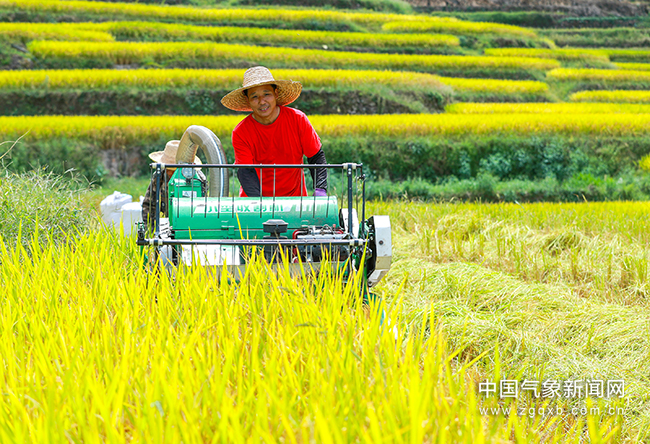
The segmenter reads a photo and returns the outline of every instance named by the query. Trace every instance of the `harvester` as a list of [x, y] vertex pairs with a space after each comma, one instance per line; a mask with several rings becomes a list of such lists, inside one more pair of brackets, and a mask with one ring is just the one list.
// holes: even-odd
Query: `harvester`
[[[390, 270], [392, 253], [390, 220], [388, 216], [366, 216], [365, 178], [362, 164], [352, 163], [317, 165], [253, 165], [229, 164], [218, 138], [206, 127], [190, 126], [180, 140], [175, 164], [151, 163], [153, 181], [158, 184], [153, 201], [155, 207], [153, 227], [148, 227], [143, 223], [139, 225], [137, 244], [151, 249], [150, 259], [170, 270], [182, 265], [208, 267], [220, 274], [225, 268], [234, 279], [243, 275], [252, 249], [256, 249], [272, 265], [285, 260], [296, 274], [306, 268], [318, 274], [322, 263], [342, 271], [345, 277], [359, 271], [363, 280], [361, 291], [365, 301], [370, 296], [370, 291]], [[337, 172], [342, 175], [340, 196], [286, 196], [236, 197], [229, 194], [229, 176], [236, 168], [256, 168], [261, 176], [282, 168], [300, 168], [305, 179], [304, 171], [315, 167], [328, 169], [331, 183]], [[176, 168], [167, 185], [168, 218], [160, 217], [160, 187], [167, 168]], [[208, 163], [199, 165], [191, 164], [200, 148]], [[202, 170], [209, 171], [207, 180]]]

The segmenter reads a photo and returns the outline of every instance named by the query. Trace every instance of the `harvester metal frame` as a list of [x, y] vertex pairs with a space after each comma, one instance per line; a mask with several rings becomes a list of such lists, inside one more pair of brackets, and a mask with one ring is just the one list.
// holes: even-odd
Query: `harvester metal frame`
[[[364, 300], [370, 290], [390, 269], [392, 250], [389, 216], [374, 216], [366, 220], [366, 195], [363, 163], [323, 164], [228, 164], [219, 140], [211, 131], [204, 127], [190, 126], [181, 139], [175, 164], [152, 163], [152, 183], [157, 184], [151, 200], [156, 205], [152, 231], [143, 222], [138, 229], [137, 245], [154, 247], [153, 261], [158, 267], [162, 249], [166, 247], [164, 264], [168, 269], [183, 262], [190, 265], [196, 263], [195, 250], [203, 248], [201, 261], [210, 266], [226, 266], [231, 269], [246, 266], [248, 257], [243, 253], [247, 248], [263, 247], [268, 260], [274, 263], [287, 251], [291, 260], [309, 262], [313, 271], [319, 271], [321, 261], [327, 260], [350, 276], [353, 271], [364, 269]], [[335, 196], [276, 196], [275, 185], [276, 176], [273, 172], [273, 194], [263, 195], [264, 170], [301, 169], [301, 182], [305, 184], [305, 170], [325, 169], [342, 171], [344, 177], [340, 204]], [[229, 170], [252, 168], [260, 172], [260, 196], [252, 198], [229, 196]], [[167, 167], [176, 169], [168, 183], [168, 221], [160, 219], [161, 190]], [[199, 146], [209, 160], [216, 160], [221, 163], [192, 164]], [[196, 172], [207, 168], [210, 179], [210, 193], [203, 174]], [[290, 239], [280, 235], [289, 229], [293, 231]], [[278, 212], [288, 220], [276, 219], [276, 207]], [[259, 222], [251, 216], [258, 211], [260, 218]], [[361, 218], [356, 217], [360, 208]]]
[[[312, 165], [274, 164], [270, 165], [254, 164], [168, 164], [152, 163], [153, 179], [157, 185], [154, 199], [155, 203], [155, 215], [153, 237], [147, 237], [146, 227], [142, 224], [138, 231], [137, 244], [141, 246], [152, 246], [157, 248], [167, 246], [202, 245], [248, 247], [259, 246], [266, 247], [335, 246], [347, 246], [358, 254], [350, 254], [349, 264], [356, 268], [363, 265], [352, 261], [353, 255], [359, 261], [363, 255], [372, 266], [377, 265], [376, 249], [387, 250], [390, 256], [390, 238], [386, 242], [380, 241], [382, 245], [369, 248], [373, 240], [365, 219], [366, 209], [365, 177], [362, 164], [354, 163]], [[163, 176], [167, 168], [176, 168], [176, 174], [182, 174], [182, 170], [209, 169], [224, 169], [255, 168], [260, 170], [293, 168], [308, 169], [325, 168], [329, 170], [341, 170], [345, 175], [347, 183], [342, 193], [347, 201], [347, 208], [342, 208], [344, 216], [338, 215], [345, 223], [345, 230], [339, 238], [319, 239], [176, 239], [161, 231], [160, 204], [160, 193]], [[322, 201], [323, 197], [309, 196], [299, 196], [299, 208], [306, 213], [315, 211], [316, 203]], [[204, 202], [204, 212], [196, 211], [192, 217], [207, 217], [208, 196], [196, 197], [192, 191], [189, 196], [192, 209], [197, 201]], [[384, 271], [368, 282], [368, 286], [372, 286], [382, 278], [390, 266], [390, 257], [385, 255], [380, 265]], [[222, 207], [222, 201], [230, 201], [233, 215], [237, 215], [235, 204], [239, 198], [234, 196], [216, 196], [218, 209]], [[361, 217], [358, 224], [354, 215], [355, 207], [355, 180], [359, 182], [361, 190], [360, 203], [357, 199], [356, 207], [360, 205]], [[270, 199], [271, 215], [275, 218], [276, 196], [261, 196], [259, 198], [260, 216], [262, 220], [262, 209], [264, 201]], [[178, 205], [174, 206], [171, 201], [189, 198], [169, 197], [169, 211], [172, 212]], [[383, 224], [388, 226], [388, 236], [390, 236], [390, 223], [386, 220]], [[373, 216], [387, 218], [388, 216]], [[371, 277], [372, 270], [367, 277]], [[193, 180], [192, 187], [196, 186]]]

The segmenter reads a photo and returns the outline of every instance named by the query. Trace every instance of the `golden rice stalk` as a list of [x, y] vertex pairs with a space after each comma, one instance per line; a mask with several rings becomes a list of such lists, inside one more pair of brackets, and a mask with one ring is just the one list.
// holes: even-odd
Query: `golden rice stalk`
[[37, 40], [85, 41], [108, 42], [114, 41], [113, 36], [105, 31], [88, 29], [73, 23], [0, 23], [0, 41], [5, 40], [16, 40], [25, 42]]
[[[537, 134], [630, 136], [650, 134], [650, 114], [615, 113], [603, 114], [568, 114], [550, 113], [518, 114], [491, 114], [478, 118], [474, 115], [458, 114], [354, 115], [315, 115], [309, 117], [321, 137], [364, 136], [395, 137], [428, 136], [459, 136], [502, 133], [529, 135]], [[179, 138], [187, 127], [194, 124], [208, 127], [224, 140], [229, 139], [233, 128], [244, 116], [20, 116], [16, 117], [0, 117], [0, 137], [8, 141], [28, 132], [25, 140], [34, 140], [59, 137], [68, 137], [92, 141], [105, 148], [119, 148], [135, 141], [158, 139], [162, 137]]]
[[626, 114], [650, 113], [650, 106], [646, 105], [614, 104], [568, 103], [457, 103], [446, 106], [445, 111], [450, 114], [558, 114], [617, 114], [621, 113]]
[[650, 103], [650, 91], [644, 90], [597, 90], [593, 91], [583, 91], [575, 93], [569, 96], [570, 101], [575, 102], [624, 103]]
[[445, 46], [459, 46], [459, 37], [437, 34], [395, 34], [391, 35], [374, 33], [317, 31], [302, 30], [298, 31], [247, 27], [199, 26], [150, 22], [105, 22], [101, 23], [64, 23], [52, 24], [12, 23], [0, 24], [0, 39], [5, 35], [19, 37], [24, 41], [36, 40], [101, 41], [115, 41], [111, 34], [136, 40], [145, 39], [188, 40], [211, 41], [226, 43], [236, 42], [320, 47], [324, 45], [331, 46], [385, 48], [419, 48], [424, 49]]
[[568, 60], [570, 61], [577, 60], [609, 62], [609, 58], [607, 50], [564, 49], [521, 48], [489, 48], [485, 50], [485, 55], [494, 56], [519, 57], [526, 57], [547, 58], [561, 60]]
[[[457, 359], [462, 350], [450, 351], [432, 316], [437, 307], [428, 301], [408, 310], [402, 287], [383, 290], [392, 302], [384, 305], [392, 320], [381, 324], [374, 303], [366, 315], [359, 301], [358, 275], [344, 283], [340, 275], [322, 270], [315, 278], [296, 279], [282, 266], [275, 272], [258, 258], [252, 260], [238, 283], [224, 271], [220, 279], [199, 266], [178, 268], [173, 278], [146, 273], [134, 240], [97, 230], [59, 246], [34, 242], [30, 252], [23, 248], [9, 248], [0, 240], [0, 303], [2, 307], [0, 353], [4, 360], [0, 373], [3, 386], [3, 413], [0, 417], [0, 432], [3, 442], [61, 442], [61, 436], [72, 442], [181, 442], [189, 444], [213, 442], [316, 442], [320, 443], [363, 442], [419, 443], [424, 442], [505, 442], [514, 434], [533, 441], [558, 442], [561, 437], [582, 435], [582, 420], [569, 430], [540, 427], [538, 417], [479, 413], [479, 408], [503, 406], [498, 398], [477, 393], [477, 380], [492, 377], [476, 366], [482, 358], [499, 368], [499, 354], [493, 358], [490, 348], [470, 358]], [[611, 422], [595, 420], [588, 437], [593, 442]], [[516, 399], [506, 406], [516, 412]], [[417, 297], [433, 299], [428, 292]]]
[[600, 69], [559, 68], [545, 73], [548, 80], [569, 81], [594, 81], [617, 82], [650, 82], [650, 72], [646, 71], [616, 70]]
[[[212, 88], [229, 89], [241, 86], [243, 69], [214, 70], [210, 69], [173, 69], [163, 70], [135, 69], [133, 70], [46, 70], [0, 71], [0, 89], [39, 89], [45, 87], [52, 89], [78, 88], [83, 89], [98, 89], [122, 86], [129, 86], [141, 88]], [[548, 90], [548, 84], [537, 81], [522, 81], [441, 77], [424, 73], [365, 70], [273, 69], [274, 76], [302, 82], [304, 87], [327, 87], [356, 88], [365, 86], [384, 85], [396, 90], [407, 89], [438, 89], [447, 85], [460, 92], [508, 94], [545, 94]]]
[[446, 32], [454, 34], [499, 34], [514, 35], [533, 38], [537, 38], [537, 34], [532, 30], [516, 26], [502, 24], [482, 22], [469, 22], [446, 18], [432, 17], [427, 20], [414, 21], [412, 20], [400, 20], [386, 23], [382, 26], [382, 30], [389, 32], [414, 32], [418, 33], [433, 32]]
[[319, 22], [344, 24], [352, 22], [357, 24], [378, 26], [384, 23], [394, 21], [422, 21], [439, 20], [435, 18], [417, 15], [346, 12], [331, 10], [299, 10], [275, 8], [264, 9], [260, 8], [199, 8], [179, 6], [169, 6], [149, 5], [138, 3], [124, 3], [72, 0], [61, 1], [57, 0], [0, 0], [0, 7], [36, 12], [69, 13], [69, 14], [82, 13], [96, 14], [108, 17], [113, 16], [124, 16], [136, 19], [159, 20], [172, 21], [177, 20], [207, 23], [240, 23], [269, 22], [300, 23]]
[[[48, 70], [0, 71], [0, 89], [37, 89], [45, 87], [52, 89], [78, 88], [85, 89], [99, 89], [120, 86], [129, 86], [141, 88], [181, 88], [185, 87], [230, 89], [241, 86], [243, 69], [212, 70], [208, 69], [175, 69], [163, 70], [136, 69], [132, 70]], [[367, 86], [384, 85], [396, 90], [405, 89], [438, 89], [447, 85], [457, 91], [508, 94], [542, 94], [548, 92], [548, 85], [538, 81], [521, 81], [440, 77], [426, 73], [365, 70], [273, 69], [274, 77], [301, 81], [304, 87], [329, 87], [352, 88]]]
[[562, 60], [576, 60], [599, 61], [605, 62], [610, 60], [613, 61], [647, 61], [650, 57], [650, 50], [644, 49], [619, 49], [601, 48], [597, 49], [587, 48], [572, 48], [550, 49], [528, 48], [489, 48], [485, 50], [485, 55], [497, 55], [527, 57], [545, 57], [554, 58]]
[[457, 91], [482, 93], [505, 94], [529, 94], [538, 95], [545, 94], [549, 88], [546, 83], [538, 81], [523, 81], [505, 80], [483, 79], [476, 79], [440, 77], [441, 82], [450, 86]]
[[613, 49], [605, 48], [601, 50], [608, 55], [611, 60], [625, 62], [625, 61], [638, 62], [647, 62], [650, 58], [650, 50], [646, 49]]
[[559, 63], [553, 60], [530, 58], [424, 55], [378, 54], [283, 48], [262, 48], [255, 46], [237, 45], [233, 44], [169, 42], [163, 43], [138, 43], [132, 42], [92, 43], [34, 41], [28, 45], [30, 51], [38, 58], [100, 58], [116, 64], [130, 64], [152, 59], [157, 62], [161, 62], [181, 59], [194, 61], [203, 60], [255, 60], [259, 63], [274, 65], [344, 68], [354, 66], [359, 68], [378, 69], [412, 70], [430, 72], [441, 70], [465, 71], [470, 70], [504, 71], [521, 70], [546, 70], [558, 67]]
[[416, 47], [424, 49], [445, 46], [459, 46], [459, 39], [453, 35], [430, 34], [399, 34], [391, 35], [375, 33], [343, 32], [299, 30], [286, 30], [248, 27], [206, 26], [198, 26], [149, 22], [111, 22], [99, 24], [113, 34], [135, 38], [152, 38], [205, 40], [223, 43], [230, 43], [237, 42], [241, 43], [307, 46], [339, 46], [350, 47], [395, 48]]
[[618, 68], [623, 70], [646, 71], [650, 71], [650, 63], [624, 63], [620, 62], [613, 64]]

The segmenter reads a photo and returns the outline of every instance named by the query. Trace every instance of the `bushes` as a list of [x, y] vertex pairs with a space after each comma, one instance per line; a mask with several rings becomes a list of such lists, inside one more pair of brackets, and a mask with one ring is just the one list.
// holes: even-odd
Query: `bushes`
[[104, 162], [103, 153], [92, 142], [65, 138], [55, 138], [36, 142], [22, 141], [18, 142], [5, 158], [7, 168], [14, 172], [25, 173], [29, 171], [45, 168], [52, 174], [63, 174], [67, 172], [74, 172], [75, 176], [85, 177], [88, 181], [98, 181], [107, 174]]
[[[394, 181], [418, 177], [433, 183], [456, 178], [460, 180], [475, 178], [484, 173], [494, 176], [501, 180], [537, 180], [550, 177], [562, 181], [579, 173], [614, 176], [637, 170], [638, 161], [647, 154], [647, 148], [650, 144], [650, 136], [638, 136], [616, 137], [603, 135], [597, 138], [587, 136], [487, 134], [482, 136], [469, 134], [463, 137], [452, 137], [441, 135], [425, 137], [419, 136], [404, 137], [385, 135], [332, 136], [320, 130], [324, 149], [330, 163], [363, 162], [372, 178], [383, 178]], [[167, 140], [180, 138], [183, 130], [167, 134], [162, 132], [131, 139], [123, 137], [110, 144], [100, 139], [90, 142], [59, 135], [40, 140], [27, 141], [16, 146], [5, 160], [10, 160], [12, 170], [25, 170], [37, 165], [47, 165], [54, 171], [61, 172], [71, 168], [90, 179], [96, 179], [108, 175], [129, 175], [146, 174], [148, 170], [147, 152], [161, 150]], [[212, 127], [226, 148], [228, 159], [233, 160], [229, 136], [234, 124], [220, 131]]]
[[563, 182], [550, 178], [537, 181], [519, 180], [510, 180], [502, 181], [490, 174], [482, 174], [475, 179], [451, 180], [436, 185], [421, 179], [409, 179], [405, 181], [393, 182], [382, 180], [367, 183], [366, 190], [368, 198], [373, 200], [396, 199], [437, 201], [518, 202], [574, 202], [628, 200], [650, 200], [650, 175], [628, 175], [616, 178], [610, 177], [600, 178], [587, 174], [578, 174]]
[[65, 240], [68, 236], [84, 230], [91, 222], [91, 211], [83, 205], [82, 199], [88, 190], [88, 183], [74, 174], [58, 175], [40, 168], [21, 174], [11, 173], [2, 168], [0, 172], [0, 241], [10, 248], [20, 242], [24, 247], [29, 244], [33, 232], [38, 242], [43, 242], [49, 239], [58, 242]]
[[324, 140], [324, 149], [331, 163], [351, 161], [361, 162], [369, 169], [371, 177], [396, 181], [419, 177], [433, 183], [449, 180], [475, 179], [484, 174], [488, 174], [500, 180], [536, 180], [551, 178], [563, 181], [579, 173], [591, 174], [596, 176], [625, 174], [636, 169], [638, 160], [647, 152], [648, 138], [569, 138], [553, 136], [540, 137], [510, 136], [486, 136], [475, 138], [469, 137], [460, 139], [440, 138], [413, 138], [406, 140], [392, 138], [346, 137]]
[[[461, 195], [474, 199], [498, 200], [503, 198], [502, 183], [524, 182], [529, 198], [513, 190], [517, 200], [541, 200], [541, 195], [553, 200], [566, 200], [570, 190], [581, 190], [598, 200], [612, 197], [611, 193], [603, 191], [606, 184], [611, 188], [608, 177], [626, 180], [638, 176], [638, 161], [647, 154], [650, 137], [565, 137], [557, 135], [536, 136], [496, 135], [457, 137], [434, 136], [430, 137], [350, 136], [332, 137], [321, 134], [324, 150], [330, 163], [362, 162], [371, 183], [393, 183], [370, 191], [373, 196], [393, 197], [407, 195], [413, 197]], [[149, 173], [147, 153], [162, 149], [167, 140], [180, 137], [181, 133], [171, 135], [150, 136], [128, 142], [124, 139], [122, 146], [105, 147], [69, 138], [57, 137], [18, 145], [5, 160], [9, 160], [13, 171], [27, 169], [37, 165], [47, 165], [58, 172], [73, 167], [78, 174], [97, 179], [109, 175], [145, 175]], [[227, 132], [220, 135], [229, 160], [234, 159]], [[546, 185], [535, 188], [532, 182], [548, 181]], [[625, 187], [616, 185], [612, 190], [622, 193]], [[587, 186], [575, 178], [590, 178]], [[629, 198], [632, 187], [628, 186], [626, 193]], [[638, 193], [647, 193], [643, 187]]]
[[[443, 12], [436, 11], [432, 13], [439, 16], [452, 16], [464, 20], [478, 22], [488, 22], [518, 26], [518, 27], [539, 28], [550, 28], [554, 27], [557, 19], [562, 16], [561, 14], [532, 11], [515, 11], [511, 12], [499, 11], [456, 12]], [[543, 31], [538, 30], [537, 33], [541, 35]]]

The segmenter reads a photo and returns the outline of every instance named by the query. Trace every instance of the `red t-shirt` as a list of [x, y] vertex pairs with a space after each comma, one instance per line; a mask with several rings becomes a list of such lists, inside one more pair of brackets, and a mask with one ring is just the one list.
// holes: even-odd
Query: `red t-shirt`
[[[310, 157], [316, 155], [321, 147], [320, 138], [303, 112], [289, 107], [279, 106], [280, 112], [278, 117], [272, 124], [264, 125], [256, 121], [251, 114], [238, 124], [233, 131], [232, 142], [235, 154], [235, 164], [303, 164], [303, 156]], [[302, 169], [263, 169], [257, 168], [256, 173], [261, 179], [263, 196], [272, 196], [275, 182], [275, 196], [306, 196], [307, 192]], [[240, 197], [246, 197], [244, 191], [240, 187]]]

